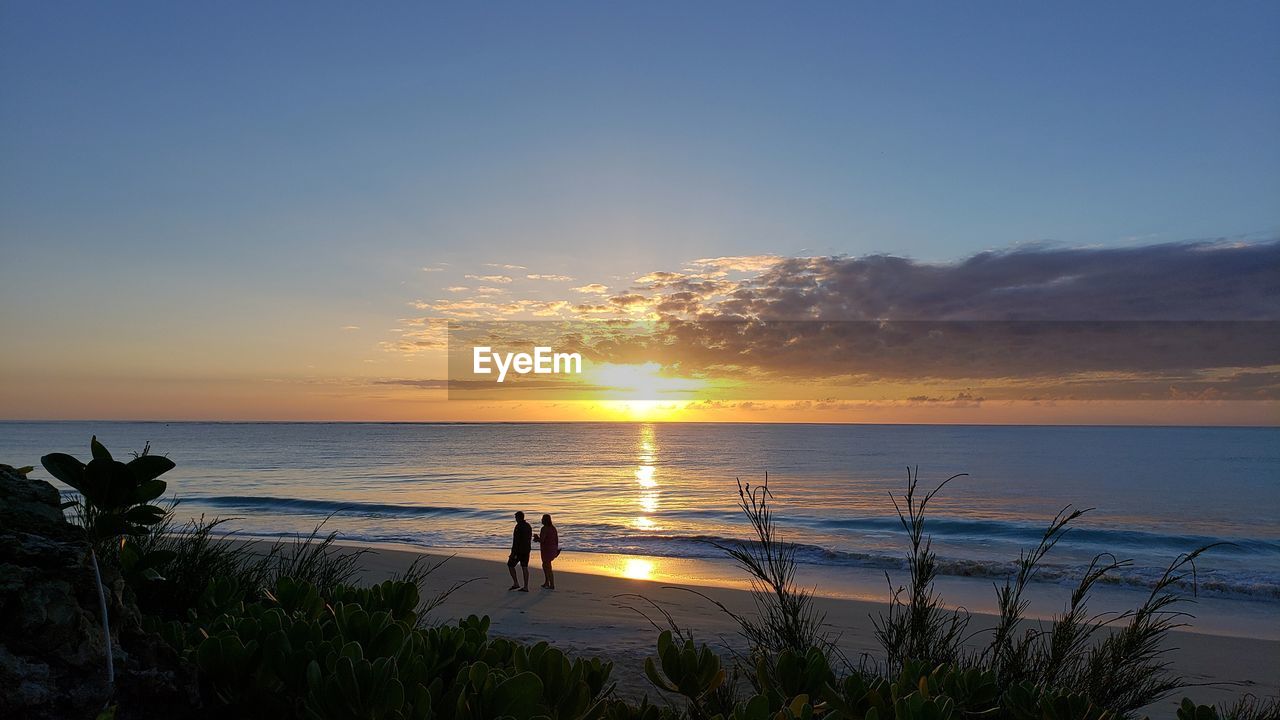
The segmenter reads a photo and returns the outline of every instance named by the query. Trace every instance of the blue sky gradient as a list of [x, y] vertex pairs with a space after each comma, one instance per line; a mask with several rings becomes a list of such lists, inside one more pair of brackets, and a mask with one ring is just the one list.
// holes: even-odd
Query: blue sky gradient
[[0, 290], [5, 328], [42, 367], [75, 349], [64, 336], [87, 338], [124, 374], [140, 372], [138, 343], [156, 353], [161, 335], [224, 368], [242, 362], [215, 349], [232, 342], [246, 348], [243, 373], [263, 372], [263, 358], [308, 355], [336, 367], [357, 362], [376, 340], [328, 337], [339, 326], [389, 327], [442, 279], [418, 269], [442, 263], [462, 274], [505, 262], [600, 283], [722, 255], [856, 255], [884, 252], [928, 262], [958, 261], [976, 252], [1044, 241], [1072, 246], [1114, 246], [1212, 238], [1267, 240], [1280, 233], [1280, 4], [1272, 3], [817, 3], [540, 3], [536, 4], [132, 3], [0, 3]]

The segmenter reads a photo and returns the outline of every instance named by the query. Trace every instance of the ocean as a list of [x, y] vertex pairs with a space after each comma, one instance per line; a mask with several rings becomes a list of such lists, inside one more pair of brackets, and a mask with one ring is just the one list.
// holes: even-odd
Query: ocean
[[1048, 585], [1073, 583], [1095, 555], [1108, 552], [1133, 563], [1115, 574], [1111, 584], [1145, 591], [1178, 554], [1219, 542], [1197, 565], [1200, 596], [1280, 608], [1280, 428], [917, 426], [751, 424], [433, 424], [0, 422], [0, 462], [39, 467], [40, 455], [60, 450], [87, 459], [89, 435], [95, 434], [119, 456], [144, 445], [175, 460], [177, 468], [166, 476], [180, 517], [232, 517], [226, 526], [251, 536], [276, 537], [308, 532], [322, 521], [346, 542], [457, 548], [505, 557], [513, 511], [522, 510], [534, 521], [543, 513], [553, 513], [566, 551], [658, 558], [722, 558], [714, 544], [747, 537], [750, 529], [737, 507], [737, 479], [756, 486], [768, 479], [777, 521], [810, 576], [838, 580], [842, 574], [900, 572], [907, 544], [890, 496], [904, 492], [908, 466], [918, 469], [922, 490], [961, 472], [930, 504], [926, 524], [944, 576], [1000, 580], [1009, 574], [1020, 551], [1034, 547], [1050, 519], [1065, 507], [1091, 508], [1048, 556], [1035, 581]]

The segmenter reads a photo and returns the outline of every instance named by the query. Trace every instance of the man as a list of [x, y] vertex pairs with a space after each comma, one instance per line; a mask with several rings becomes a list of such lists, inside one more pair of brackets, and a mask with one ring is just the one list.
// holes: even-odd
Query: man
[[[528, 566], [531, 550], [533, 530], [530, 524], [525, 521], [523, 512], [517, 511], [515, 515], [516, 524], [513, 533], [511, 553], [507, 564], [513, 583], [509, 591], [528, 592], [529, 576], [529, 570]], [[523, 587], [518, 580], [515, 569], [517, 562], [521, 565], [523, 573]]]

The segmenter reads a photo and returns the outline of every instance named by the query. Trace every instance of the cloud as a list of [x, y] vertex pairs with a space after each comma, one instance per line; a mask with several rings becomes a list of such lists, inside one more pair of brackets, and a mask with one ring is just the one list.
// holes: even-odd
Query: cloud
[[653, 287], [662, 287], [688, 276], [683, 273], [664, 271], [657, 271], [642, 275], [635, 280], [637, 284]]
[[506, 284], [513, 282], [513, 278], [505, 275], [480, 275], [468, 274], [464, 276], [467, 279], [491, 283]]
[[360, 327], [355, 325], [345, 325], [340, 328], [341, 330], [346, 331], [355, 331], [360, 330]]
[[932, 389], [901, 392], [896, 402], [955, 404], [1034, 397], [1045, 399], [1126, 397], [1226, 399], [1275, 399], [1280, 393], [1280, 324], [1280, 241], [1264, 242], [1192, 242], [1116, 248], [1068, 248], [1038, 245], [982, 253], [951, 263], [928, 263], [891, 255], [811, 257], [740, 256], [699, 259], [682, 272], [658, 270], [637, 275], [633, 287], [611, 294], [608, 284], [591, 283], [571, 288], [576, 294], [598, 296], [582, 302], [525, 298], [499, 303], [483, 296], [417, 303], [416, 307], [446, 317], [481, 320], [540, 318], [611, 322], [646, 317], [641, 332], [596, 343], [583, 332], [583, 349], [600, 362], [657, 361], [684, 374], [791, 383], [823, 383], [844, 388], [936, 382]]
[[528, 267], [521, 265], [493, 263], [485, 263], [485, 267], [489, 267], [508, 270], [526, 270]]
[[[386, 378], [373, 380], [368, 384], [401, 386], [432, 390], [438, 389], [462, 391], [487, 391], [493, 397], [501, 398], [502, 395], [516, 395], [514, 391], [525, 392], [551, 392], [571, 390], [577, 392], [608, 390], [607, 386], [594, 385], [560, 380], [546, 380], [530, 378], [523, 376], [511, 376], [502, 387], [489, 380], [425, 379]], [[474, 399], [473, 395], [467, 395], [468, 399]]]
[[721, 272], [759, 272], [769, 269], [783, 260], [782, 256], [768, 255], [753, 255], [751, 256], [730, 256], [698, 259], [692, 262], [690, 266], [706, 270], [708, 269]]
[[[557, 316], [572, 309], [571, 303], [561, 300], [520, 299], [503, 302], [498, 302], [483, 297], [452, 300], [418, 301], [411, 304], [414, 308], [453, 318], [484, 320], [504, 319], [524, 315], [539, 317]], [[494, 288], [495, 291], [504, 292], [502, 289]]]
[[538, 280], [560, 282], [570, 282], [574, 280], [574, 278], [567, 275], [553, 274], [538, 274], [527, 274], [525, 278], [532, 280]]
[[1034, 248], [981, 253], [955, 264], [926, 264], [895, 256], [797, 258], [783, 259], [736, 288], [732, 297], [710, 309], [718, 315], [788, 319], [871, 320], [1239, 320], [1280, 319], [1280, 243], [1253, 244], [1185, 243], [1128, 248], [1059, 249]]
[[372, 381], [372, 384], [379, 385], [393, 385], [411, 387], [422, 389], [447, 389], [450, 382], [446, 379], [379, 379]]
[[649, 299], [646, 295], [632, 293], [613, 296], [609, 298], [609, 302], [616, 306], [626, 308], [638, 305], [643, 305], [647, 303]]
[[421, 268], [421, 272], [441, 272], [445, 270], [446, 263], [442, 263], [434, 266], [426, 266]]
[[907, 403], [934, 406], [944, 405], [951, 407], [963, 407], [968, 408], [979, 407], [985, 399], [968, 392], [959, 392], [950, 397], [942, 397], [923, 395], [917, 395], [906, 398]]

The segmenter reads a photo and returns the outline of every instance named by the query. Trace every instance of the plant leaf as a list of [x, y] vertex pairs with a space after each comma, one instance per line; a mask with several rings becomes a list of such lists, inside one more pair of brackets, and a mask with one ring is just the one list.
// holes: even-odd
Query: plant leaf
[[104, 445], [97, 440], [96, 435], [91, 437], [91, 451], [94, 459], [111, 460], [113, 459], [110, 453]]
[[65, 453], [51, 453], [42, 457], [41, 462], [44, 467], [53, 477], [77, 490], [82, 492], [82, 481], [85, 464]]
[[138, 503], [145, 503], [155, 499], [164, 493], [167, 486], [167, 482], [157, 479], [145, 481], [135, 490], [132, 500]]
[[140, 505], [131, 508], [124, 513], [123, 517], [127, 522], [143, 525], [149, 525], [158, 523], [164, 517], [165, 512], [162, 508], [152, 505]]
[[95, 458], [85, 467], [82, 493], [89, 502], [104, 510], [120, 508], [130, 505], [136, 486], [126, 465], [118, 461]]
[[143, 483], [154, 479], [175, 467], [175, 463], [168, 458], [156, 455], [142, 455], [130, 461], [127, 465], [137, 481]]

